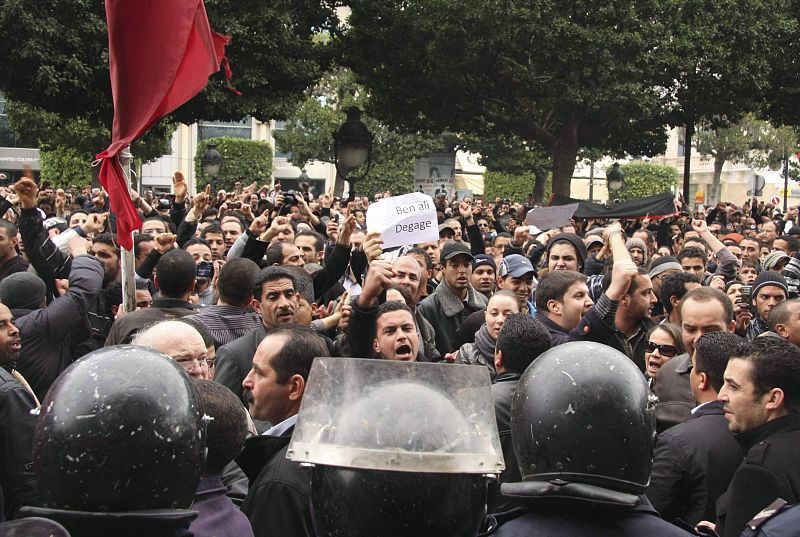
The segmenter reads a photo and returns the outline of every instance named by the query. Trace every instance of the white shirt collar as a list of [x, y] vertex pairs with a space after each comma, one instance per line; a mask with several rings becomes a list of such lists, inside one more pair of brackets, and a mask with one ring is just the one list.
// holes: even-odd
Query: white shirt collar
[[695, 414], [699, 409], [708, 404], [713, 402], [715, 401], [708, 401], [699, 405], [698, 405], [692, 409], [691, 410], [691, 414]]
[[273, 426], [265, 431], [262, 435], [267, 436], [275, 436], [277, 437], [283, 435], [288, 429], [296, 424], [297, 418], [297, 414], [296, 414]]

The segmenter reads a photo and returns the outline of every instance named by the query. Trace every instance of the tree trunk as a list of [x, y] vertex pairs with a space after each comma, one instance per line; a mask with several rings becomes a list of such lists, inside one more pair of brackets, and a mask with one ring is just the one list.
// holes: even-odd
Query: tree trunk
[[688, 209], [689, 205], [692, 200], [689, 199], [690, 181], [691, 156], [692, 148], [692, 143], [694, 131], [694, 126], [693, 121], [688, 121], [685, 128], [684, 155], [683, 191], [684, 207]]
[[538, 204], [543, 204], [545, 200], [544, 199], [545, 189], [546, 185], [547, 175], [543, 170], [538, 170], [534, 172], [535, 179], [533, 191], [534, 202]]
[[563, 126], [559, 134], [559, 138], [554, 145], [552, 152], [553, 166], [553, 170], [552, 189], [553, 193], [565, 196], [570, 196], [570, 188], [577, 159], [578, 147], [577, 122], [573, 120]]
[[707, 205], [710, 207], [716, 206], [719, 202], [721, 197], [721, 175], [725, 161], [725, 159], [721, 152], [715, 156], [714, 165], [714, 169], [711, 188], [709, 194]]

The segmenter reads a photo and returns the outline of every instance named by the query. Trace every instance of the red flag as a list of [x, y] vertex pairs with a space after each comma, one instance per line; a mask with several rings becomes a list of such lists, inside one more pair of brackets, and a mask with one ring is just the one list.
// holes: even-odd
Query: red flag
[[141, 221], [131, 201], [129, 190], [117, 157], [118, 153], [146, 131], [159, 119], [168, 114], [200, 92], [206, 84], [209, 76], [218, 71], [224, 56], [224, 48], [230, 39], [211, 30], [202, 0], [105, 0], [108, 27], [110, 75], [115, 113], [113, 123], [111, 145], [96, 158], [103, 159], [99, 176], [101, 182], [109, 194], [111, 209], [117, 216], [117, 236], [119, 244], [127, 250], [133, 249], [131, 232], [140, 227]]

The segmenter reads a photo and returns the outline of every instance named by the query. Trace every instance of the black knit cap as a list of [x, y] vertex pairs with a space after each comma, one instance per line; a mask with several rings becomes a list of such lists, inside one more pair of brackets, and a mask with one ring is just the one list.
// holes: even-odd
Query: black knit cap
[[585, 260], [587, 256], [586, 248], [582, 238], [573, 233], [560, 233], [549, 240], [546, 247], [546, 251], [549, 257], [550, 251], [554, 244], [560, 241], [566, 241], [573, 245], [579, 259], [579, 265], [580, 269], [583, 269]]
[[788, 285], [784, 276], [777, 272], [773, 271], [763, 271], [758, 275], [753, 283], [751, 294], [754, 300], [759, 290], [760, 289], [767, 286], [773, 286], [781, 288], [788, 299]]

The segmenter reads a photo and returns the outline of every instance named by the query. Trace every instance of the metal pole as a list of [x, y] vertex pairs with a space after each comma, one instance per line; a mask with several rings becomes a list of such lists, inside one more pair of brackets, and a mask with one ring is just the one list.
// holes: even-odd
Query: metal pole
[[[121, 280], [123, 292], [123, 301], [122, 306], [125, 313], [133, 312], [136, 306], [135, 289], [135, 273], [134, 254], [132, 250], [127, 250], [121, 247], [121, 255], [120, 259], [121, 265]], [[133, 157], [129, 145], [119, 153], [118, 158], [129, 189], [130, 187], [130, 168]]]
[[594, 169], [594, 161], [591, 161], [590, 164], [589, 190], [589, 201], [592, 202], [594, 201], [593, 196], [593, 191]]
[[788, 210], [788, 199], [789, 193], [788, 189], [789, 171], [789, 159], [788, 152], [786, 149], [784, 152], [784, 185], [783, 208], [783, 214], [786, 215]]

